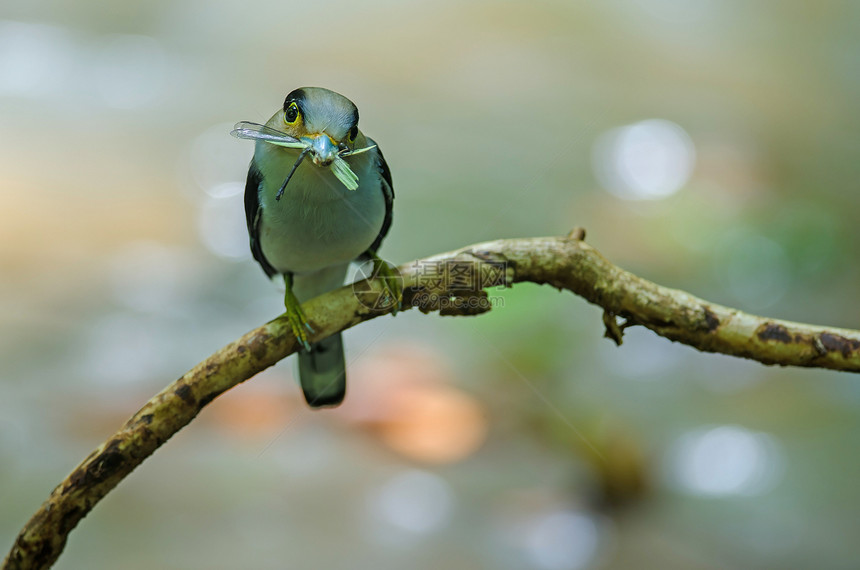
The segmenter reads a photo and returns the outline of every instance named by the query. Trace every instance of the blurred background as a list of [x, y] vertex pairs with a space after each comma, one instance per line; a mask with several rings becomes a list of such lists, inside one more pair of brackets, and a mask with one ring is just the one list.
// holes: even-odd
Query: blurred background
[[[282, 296], [249, 255], [241, 200], [252, 144], [227, 135], [235, 121], [265, 122], [295, 87], [319, 84], [343, 93], [359, 105], [362, 129], [380, 143], [394, 174], [395, 223], [380, 253], [397, 263], [493, 238], [565, 234], [576, 225], [588, 228], [588, 241], [626, 270], [710, 300], [768, 316], [852, 328], [860, 328], [860, 104], [860, 3], [848, 1], [635, 0], [504, 2], [311, 2], [162, 0], [141, 3], [47, 0], [3, 0], [0, 19], [0, 545], [5, 554], [19, 529], [61, 479], [150, 397], [216, 349], [282, 312]], [[860, 377], [818, 370], [782, 369], [694, 351], [634, 327], [619, 348], [602, 337], [601, 311], [568, 293], [524, 285], [490, 293], [497, 308], [478, 318], [443, 318], [412, 311], [364, 324], [346, 333], [349, 385], [346, 403], [338, 410], [312, 412], [303, 404], [291, 358], [220, 397], [109, 495], [74, 531], [56, 568], [484, 568], [549, 570], [595, 568], [851, 568], [860, 558], [856, 524], [860, 502]]]

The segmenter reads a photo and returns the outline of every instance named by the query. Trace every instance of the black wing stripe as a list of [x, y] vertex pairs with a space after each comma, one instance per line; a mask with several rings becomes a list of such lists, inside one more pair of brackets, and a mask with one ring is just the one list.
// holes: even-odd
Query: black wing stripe
[[277, 270], [272, 267], [263, 254], [259, 238], [259, 224], [261, 216], [261, 211], [259, 201], [259, 193], [262, 180], [262, 175], [252, 159], [247, 177], [244, 197], [246, 220], [249, 235], [251, 252], [255, 260], [260, 264], [262, 268], [270, 278], [278, 274]]
[[[373, 253], [377, 252], [383, 240], [386, 236], [392, 224], [394, 193], [393, 183], [389, 167], [380, 149], [377, 144], [376, 152], [378, 157], [377, 167], [378, 166], [382, 180], [381, 188], [384, 196], [386, 210], [382, 226], [379, 234], [369, 248], [368, 252]], [[376, 144], [371, 139], [370, 144]]]

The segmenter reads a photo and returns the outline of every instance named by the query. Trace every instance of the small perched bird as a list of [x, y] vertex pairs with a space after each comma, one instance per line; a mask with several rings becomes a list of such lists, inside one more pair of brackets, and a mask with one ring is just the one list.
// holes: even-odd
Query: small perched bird
[[304, 348], [299, 354], [299, 377], [305, 398], [311, 407], [336, 406], [343, 400], [345, 392], [345, 365], [341, 333], [313, 343], [308, 343], [308, 334], [313, 332], [300, 306], [301, 302], [343, 285], [349, 263], [356, 260], [373, 260], [375, 273], [383, 277], [386, 290], [398, 308], [401, 294], [390, 268], [376, 254], [391, 225], [394, 194], [390, 170], [378, 146], [358, 129], [359, 112], [355, 105], [344, 96], [324, 88], [306, 87], [290, 92], [279, 110], [264, 125], [237, 123], [233, 135], [256, 140], [255, 152], [248, 173], [244, 198], [247, 224], [253, 256], [269, 277], [282, 274], [286, 286], [285, 301], [286, 315], [295, 335]]

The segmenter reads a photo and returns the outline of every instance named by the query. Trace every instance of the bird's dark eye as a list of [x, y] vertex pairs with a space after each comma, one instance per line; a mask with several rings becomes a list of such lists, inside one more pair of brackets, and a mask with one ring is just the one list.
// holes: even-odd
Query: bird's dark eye
[[285, 111], [284, 119], [287, 124], [294, 124], [297, 122], [299, 115], [299, 110], [297, 105], [295, 102], [291, 102]]
[[348, 134], [349, 140], [350, 142], [354, 142], [357, 136], [358, 132], [358, 128], [357, 126], [353, 126], [350, 130]]

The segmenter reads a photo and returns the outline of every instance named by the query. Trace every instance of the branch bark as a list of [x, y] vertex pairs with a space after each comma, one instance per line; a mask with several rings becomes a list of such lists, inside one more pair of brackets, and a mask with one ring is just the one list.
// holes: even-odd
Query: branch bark
[[[817, 367], [860, 373], [860, 331], [822, 327], [761, 317], [704, 301], [682, 291], [662, 287], [616, 267], [582, 240], [585, 231], [577, 229], [567, 236], [490, 241], [413, 262], [399, 268], [404, 284], [404, 307], [450, 315], [476, 314], [489, 310], [485, 288], [493, 286], [510, 286], [519, 282], [531, 282], [566, 289], [603, 308], [606, 336], [621, 344], [624, 328], [640, 324], [667, 338], [702, 350], [751, 359], [770, 365]], [[253, 330], [211, 355], [147, 402], [123, 427], [83, 460], [54, 491], [22, 529], [5, 560], [4, 570], [48, 568], [57, 560], [73, 527], [117, 484], [220, 394], [278, 362], [299, 348], [285, 319], [279, 317]], [[376, 279], [338, 289], [305, 303], [304, 309], [314, 329], [313, 341], [390, 312], [379, 304], [383, 290]]]

